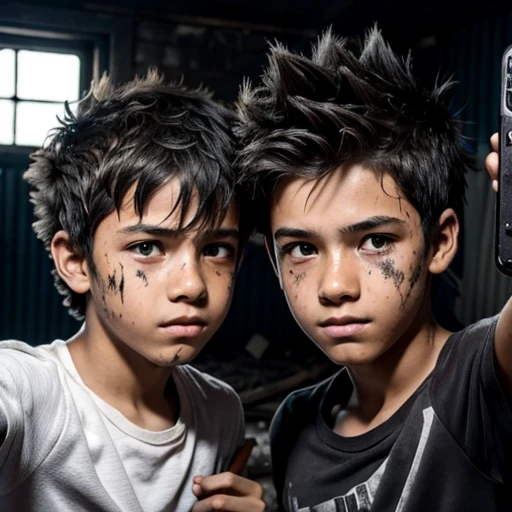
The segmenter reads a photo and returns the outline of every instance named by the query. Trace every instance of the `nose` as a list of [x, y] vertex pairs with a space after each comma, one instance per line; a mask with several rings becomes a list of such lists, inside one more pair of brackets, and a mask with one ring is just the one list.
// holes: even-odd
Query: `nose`
[[354, 301], [358, 299], [360, 295], [360, 283], [357, 262], [352, 260], [347, 254], [344, 258], [341, 254], [336, 254], [327, 256], [319, 283], [318, 297], [321, 303], [327, 305], [337, 305], [345, 301]]
[[199, 262], [192, 258], [185, 257], [179, 261], [169, 270], [168, 283], [168, 297], [171, 302], [187, 302], [194, 303], [205, 299], [207, 295], [207, 289], [205, 280], [201, 270]]

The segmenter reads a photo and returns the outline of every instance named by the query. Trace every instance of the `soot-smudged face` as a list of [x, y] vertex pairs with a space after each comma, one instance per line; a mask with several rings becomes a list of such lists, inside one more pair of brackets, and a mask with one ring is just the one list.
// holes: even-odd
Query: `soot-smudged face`
[[[133, 188], [127, 193], [119, 214], [114, 211], [100, 223], [95, 234], [93, 257], [97, 274], [92, 278], [86, 316], [87, 326], [96, 330], [95, 335], [104, 337], [106, 342], [119, 343], [158, 365], [165, 366], [187, 362], [201, 350], [225, 318], [231, 300], [238, 248], [238, 215], [235, 207], [231, 208], [218, 228], [210, 230], [192, 228], [188, 231], [177, 230], [180, 209], [168, 216], [179, 193], [179, 183], [176, 178], [163, 186], [151, 199], [141, 219], [133, 209]], [[185, 220], [192, 218], [197, 208], [197, 198], [194, 196]]]
[[271, 207], [271, 226], [280, 280], [293, 315], [306, 334], [337, 364], [362, 364], [373, 361], [388, 350], [398, 340], [414, 331], [414, 325], [421, 316], [429, 300], [427, 289], [429, 256], [426, 252], [419, 214], [405, 198], [390, 175], [379, 177], [372, 171], [360, 166], [354, 166], [348, 170], [332, 173], [323, 179], [314, 181], [296, 178], [281, 181], [274, 192]]

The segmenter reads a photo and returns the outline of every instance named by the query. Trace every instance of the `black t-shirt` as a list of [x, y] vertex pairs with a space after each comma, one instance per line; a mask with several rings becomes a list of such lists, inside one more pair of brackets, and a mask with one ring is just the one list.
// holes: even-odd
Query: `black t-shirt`
[[512, 415], [497, 378], [494, 366], [494, 335], [497, 317], [484, 320], [450, 336], [440, 354], [434, 371], [412, 396], [389, 420], [363, 435], [347, 438], [334, 434], [331, 412], [334, 405], [347, 402], [352, 392], [352, 384], [346, 369], [316, 386], [297, 391], [288, 397], [277, 412], [271, 427], [272, 459], [274, 479], [277, 492], [284, 509], [289, 512], [360, 512], [364, 511], [431, 512], [512, 512]]

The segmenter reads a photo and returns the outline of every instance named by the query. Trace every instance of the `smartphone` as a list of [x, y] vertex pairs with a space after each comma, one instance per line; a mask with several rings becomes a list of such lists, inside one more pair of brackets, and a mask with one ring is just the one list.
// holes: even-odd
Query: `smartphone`
[[499, 130], [499, 182], [496, 206], [495, 260], [499, 270], [506, 275], [512, 277], [512, 44], [503, 53], [501, 69], [501, 84]]

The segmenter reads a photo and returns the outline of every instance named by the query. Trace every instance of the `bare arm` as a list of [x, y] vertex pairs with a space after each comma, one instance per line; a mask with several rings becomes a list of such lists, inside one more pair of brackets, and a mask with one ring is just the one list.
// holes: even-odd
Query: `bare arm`
[[[512, 298], [509, 299], [501, 311], [496, 330], [495, 346], [495, 350], [498, 372], [505, 390], [512, 401]], [[498, 152], [498, 133], [494, 133], [490, 139], [492, 151], [486, 157], [485, 164], [492, 181], [493, 190], [497, 191], [498, 187], [498, 165], [499, 161]]]

